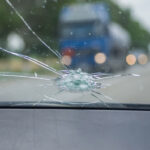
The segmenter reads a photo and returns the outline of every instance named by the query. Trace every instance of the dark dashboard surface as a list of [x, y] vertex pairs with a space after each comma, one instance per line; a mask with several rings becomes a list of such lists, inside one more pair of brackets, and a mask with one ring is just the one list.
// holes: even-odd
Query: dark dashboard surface
[[146, 150], [150, 149], [150, 111], [143, 111], [121, 110], [105, 110], [71, 109], [0, 109], [0, 150]]

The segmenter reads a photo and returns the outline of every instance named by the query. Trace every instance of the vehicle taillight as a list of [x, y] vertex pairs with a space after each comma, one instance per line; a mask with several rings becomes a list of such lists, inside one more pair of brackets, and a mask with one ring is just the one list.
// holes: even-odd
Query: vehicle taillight
[[63, 57], [64, 55], [69, 56], [71, 57], [75, 55], [75, 51], [71, 48], [65, 48], [62, 52]]

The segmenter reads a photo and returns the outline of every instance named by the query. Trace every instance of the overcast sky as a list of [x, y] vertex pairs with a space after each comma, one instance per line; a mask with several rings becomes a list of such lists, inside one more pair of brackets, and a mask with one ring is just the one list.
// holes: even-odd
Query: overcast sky
[[113, 0], [115, 1], [120, 5], [123, 7], [126, 7], [131, 8], [132, 12], [132, 15], [137, 19], [135, 20], [139, 20], [150, 32], [150, 0]]

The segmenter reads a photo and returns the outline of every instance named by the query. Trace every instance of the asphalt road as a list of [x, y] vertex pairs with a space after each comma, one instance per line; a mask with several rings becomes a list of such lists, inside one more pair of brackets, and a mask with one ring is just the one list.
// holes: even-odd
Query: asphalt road
[[[84, 92], [84, 93], [59, 92], [56, 85], [55, 85], [53, 81], [47, 82], [49, 81], [42, 81], [30, 79], [19, 79], [7, 77], [5, 78], [0, 80], [0, 101], [31, 101], [31, 100], [35, 101], [50, 100], [49, 97], [52, 97], [58, 100], [65, 101], [89, 101], [87, 102], [97, 101], [98, 99], [94, 97], [89, 93]], [[105, 83], [110, 84], [110, 86], [104, 89], [99, 89], [99, 92], [103, 92], [103, 94], [104, 94], [112, 98], [113, 99], [108, 99], [101, 96], [97, 95], [100, 99], [107, 102], [136, 103], [150, 103], [150, 64], [148, 64], [144, 66], [137, 66], [129, 68], [126, 72], [122, 72], [123, 74], [130, 73], [135, 73], [140, 75], [140, 77], [133, 77], [129, 76], [125, 77], [115, 78], [103, 81]]]

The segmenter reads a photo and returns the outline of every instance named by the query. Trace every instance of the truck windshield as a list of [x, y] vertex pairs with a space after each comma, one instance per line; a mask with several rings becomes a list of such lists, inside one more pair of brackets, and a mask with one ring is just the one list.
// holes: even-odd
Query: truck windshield
[[[92, 37], [101, 36], [103, 33], [103, 28], [101, 24], [100, 23], [98, 24], [94, 21], [92, 22], [84, 22], [70, 23], [66, 23], [62, 24], [60, 32], [61, 32], [61, 38], [68, 38], [68, 39], [72, 38], [77, 39], [84, 38], [88, 38]], [[98, 29], [97, 27], [98, 25]]]

